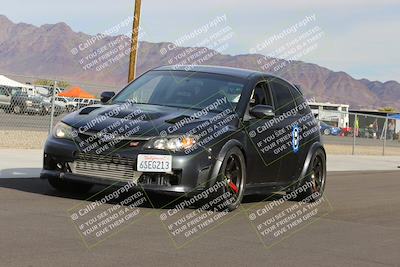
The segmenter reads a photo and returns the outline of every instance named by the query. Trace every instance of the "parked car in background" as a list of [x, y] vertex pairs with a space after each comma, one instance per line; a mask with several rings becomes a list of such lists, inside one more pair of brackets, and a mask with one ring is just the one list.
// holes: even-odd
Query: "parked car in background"
[[320, 131], [322, 135], [330, 135], [337, 136], [341, 134], [342, 130], [341, 128], [332, 126], [322, 121], [320, 121]]
[[42, 97], [33, 95], [29, 95], [27, 92], [21, 91], [19, 91], [14, 94], [11, 97], [10, 105], [10, 109], [13, 113], [18, 114], [22, 114], [26, 113], [33, 114], [39, 114], [43, 112], [43, 101]]
[[85, 98], [87, 99], [79, 98], [74, 98], [72, 101], [75, 103], [77, 103], [77, 107], [80, 108], [96, 104], [100, 103], [100, 100], [96, 99], [91, 99]]
[[95, 99], [82, 99], [80, 103], [80, 107], [84, 107], [96, 104], [99, 104], [100, 102], [99, 100]]
[[0, 87], [0, 109], [3, 109], [6, 113], [10, 112], [11, 98], [11, 90], [8, 90], [10, 89], [4, 87]]
[[341, 134], [344, 136], [353, 136], [353, 128], [349, 127], [344, 127], [346, 128], [342, 128], [342, 130]]
[[[66, 104], [66, 103], [62, 101], [57, 101], [59, 100], [55, 99], [54, 106], [54, 112], [55, 116], [58, 116], [66, 111], [67, 111]], [[52, 99], [50, 98], [44, 98], [43, 96], [43, 104], [42, 115], [46, 115], [51, 114], [52, 104]]]
[[65, 104], [65, 108], [67, 112], [71, 112], [77, 110], [79, 107], [79, 102], [78, 102], [71, 98], [61, 97], [56, 97], [55, 99], [60, 102], [63, 102]]
[[[2, 87], [0, 90], [0, 108], [9, 113], [11, 112], [17, 114], [26, 114], [24, 113], [34, 114], [47, 115], [51, 113], [51, 98], [40, 94], [35, 94], [16, 88], [6, 88]], [[57, 116], [65, 112], [66, 110], [66, 105], [64, 102], [56, 100], [54, 104], [55, 112], [53, 113]]]

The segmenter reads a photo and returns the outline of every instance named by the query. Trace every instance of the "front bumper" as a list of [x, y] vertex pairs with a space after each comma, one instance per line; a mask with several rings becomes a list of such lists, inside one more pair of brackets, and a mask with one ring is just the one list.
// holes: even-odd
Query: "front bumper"
[[[131, 163], [132, 170], [132, 180], [128, 177], [120, 177], [116, 175], [112, 177], [101, 177], [98, 175], [84, 175], [75, 173], [67, 167], [79, 159], [81, 154], [78, 147], [74, 142], [67, 140], [62, 140], [51, 137], [47, 140], [44, 152], [44, 165], [41, 174], [41, 179], [46, 179], [50, 178], [71, 180], [94, 184], [123, 186], [125, 184], [132, 181], [136, 184], [138, 188], [150, 191], [156, 191], [162, 193], [181, 194], [185, 194], [207, 188], [215, 183], [215, 179], [212, 179], [218, 171], [220, 164], [215, 158], [211, 151], [201, 150], [194, 154], [186, 155], [182, 153], [172, 154], [172, 173], [168, 174], [164, 173], [140, 173], [136, 171], [136, 163], [138, 154], [149, 154], [170, 155], [166, 151], [152, 150], [134, 149], [132, 148], [120, 149], [107, 157], [111, 157], [115, 156], [127, 160]], [[137, 173], [140, 177], [133, 177]]]

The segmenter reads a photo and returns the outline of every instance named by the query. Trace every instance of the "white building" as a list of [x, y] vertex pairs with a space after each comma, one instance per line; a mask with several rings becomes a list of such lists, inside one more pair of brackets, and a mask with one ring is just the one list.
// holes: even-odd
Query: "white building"
[[349, 127], [349, 105], [343, 104], [322, 103], [316, 102], [308, 102], [309, 105], [312, 111], [320, 121], [323, 121], [331, 125], [342, 128]]

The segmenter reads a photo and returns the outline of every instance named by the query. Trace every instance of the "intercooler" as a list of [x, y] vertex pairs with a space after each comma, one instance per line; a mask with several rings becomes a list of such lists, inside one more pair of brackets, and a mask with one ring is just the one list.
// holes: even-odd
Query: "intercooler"
[[145, 173], [135, 171], [136, 160], [129, 158], [124, 158], [116, 155], [112, 156], [106, 156], [82, 153], [79, 153], [74, 161], [68, 164], [70, 173], [78, 175], [125, 182], [129, 180], [138, 185], [154, 185], [165, 186], [178, 185], [181, 178], [182, 170], [174, 170], [174, 174], [158, 173]]
[[72, 173], [74, 174], [86, 176], [95, 177], [106, 179], [110, 179], [118, 181], [125, 181], [130, 180], [136, 183], [142, 173], [140, 172], [134, 171], [135, 160], [127, 158], [123, 158], [116, 156], [106, 156], [87, 154], [79, 154], [76, 160], [69, 164]]

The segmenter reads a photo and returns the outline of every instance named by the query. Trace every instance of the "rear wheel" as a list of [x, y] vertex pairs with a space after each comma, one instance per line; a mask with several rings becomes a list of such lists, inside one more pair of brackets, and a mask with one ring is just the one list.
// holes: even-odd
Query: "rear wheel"
[[61, 192], [68, 193], [77, 193], [81, 194], [89, 192], [93, 186], [92, 184], [76, 182], [77, 181], [63, 180], [59, 178], [48, 178], [48, 181], [51, 186], [57, 190]]
[[325, 154], [322, 149], [318, 149], [314, 154], [312, 158], [308, 169], [306, 175], [299, 184], [298, 188], [296, 190], [302, 187], [306, 190], [298, 190], [298, 192], [296, 200], [301, 201], [314, 202], [321, 198], [324, 192], [326, 181], [326, 158]]
[[21, 114], [22, 113], [22, 109], [19, 105], [15, 105], [13, 108], [13, 112], [16, 114]]

